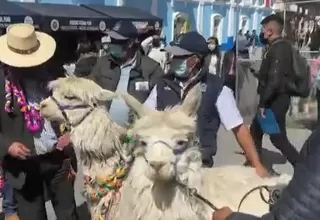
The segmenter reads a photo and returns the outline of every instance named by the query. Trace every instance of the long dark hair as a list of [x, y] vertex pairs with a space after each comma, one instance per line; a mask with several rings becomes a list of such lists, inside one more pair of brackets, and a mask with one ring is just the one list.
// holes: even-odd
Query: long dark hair
[[220, 46], [219, 41], [217, 37], [211, 36], [213, 37], [209, 37], [207, 41], [209, 42], [213, 42], [212, 41], [216, 44], [216, 48], [212, 51], [211, 50], [211, 54], [213, 54], [220, 58], [221, 57]]

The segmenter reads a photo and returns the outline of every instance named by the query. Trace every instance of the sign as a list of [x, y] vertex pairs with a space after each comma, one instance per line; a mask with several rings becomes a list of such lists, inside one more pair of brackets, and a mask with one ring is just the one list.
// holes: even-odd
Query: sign
[[58, 19], [52, 19], [50, 23], [50, 26], [51, 30], [56, 31], [60, 30], [63, 31], [105, 31], [106, 29], [106, 22], [100, 20], [94, 19], [87, 20], [79, 19], [70, 19], [72, 20], [66, 19], [62, 19], [56, 20]]
[[6, 28], [11, 24], [11, 20], [12, 20], [10, 16], [0, 16], [0, 28]]
[[138, 29], [146, 29], [148, 26], [148, 22], [145, 22], [135, 21], [131, 23]]

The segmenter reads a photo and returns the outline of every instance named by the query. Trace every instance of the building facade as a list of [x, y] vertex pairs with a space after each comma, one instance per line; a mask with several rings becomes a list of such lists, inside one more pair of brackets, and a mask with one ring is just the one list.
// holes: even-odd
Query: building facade
[[168, 42], [173, 40], [182, 32], [192, 30], [197, 31], [207, 38], [211, 36], [217, 36], [223, 50], [230, 49], [233, 45], [234, 39], [239, 29], [242, 29], [244, 34], [248, 29], [250, 32], [254, 29], [260, 31], [260, 21], [266, 16], [273, 13], [273, 0], [16, 0], [19, 1], [29, 2], [50, 3], [77, 4], [111, 5], [118, 6], [126, 6], [135, 7], [149, 12], [163, 19], [163, 31], [166, 36]]
[[234, 0], [146, 0], [125, 0], [124, 5], [135, 7], [148, 11], [157, 16], [161, 17], [163, 20], [163, 29], [168, 41], [174, 40], [174, 38], [186, 29], [191, 30], [195, 30], [201, 33], [205, 37], [215, 36], [218, 38], [223, 50], [232, 48], [235, 36], [240, 28], [243, 32], [255, 30], [260, 31], [260, 21], [265, 17], [273, 12], [273, 0], [240, 0], [238, 5]]

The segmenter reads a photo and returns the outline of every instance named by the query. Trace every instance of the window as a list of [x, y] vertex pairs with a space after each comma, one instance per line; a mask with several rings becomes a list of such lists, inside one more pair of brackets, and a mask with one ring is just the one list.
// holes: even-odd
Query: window
[[219, 42], [222, 42], [223, 23], [223, 17], [221, 15], [217, 15], [217, 14], [212, 16], [212, 27], [211, 32], [212, 36], [214, 36], [218, 38]]
[[184, 33], [190, 31], [190, 24], [188, 20], [188, 16], [186, 14], [179, 12], [175, 14], [174, 19], [174, 23], [173, 28], [174, 26], [173, 35], [173, 40], [176, 40], [178, 36], [182, 33]]
[[260, 6], [264, 5], [265, 1], [266, 0], [258, 0], [258, 5]]

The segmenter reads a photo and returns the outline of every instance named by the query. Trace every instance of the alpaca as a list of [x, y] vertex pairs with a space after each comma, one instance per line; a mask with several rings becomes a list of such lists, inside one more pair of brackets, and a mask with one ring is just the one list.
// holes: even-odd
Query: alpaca
[[93, 180], [100, 181], [110, 177], [115, 173], [122, 158], [127, 161], [129, 161], [128, 153], [120, 149], [121, 145], [120, 136], [127, 131], [115, 123], [111, 120], [105, 106], [106, 102], [111, 100], [116, 97], [116, 94], [110, 91], [104, 90], [93, 81], [82, 78], [78, 78], [74, 76], [64, 78], [60, 78], [49, 83], [48, 87], [52, 92], [52, 96], [42, 101], [40, 105], [42, 116], [49, 120], [67, 124], [70, 129], [70, 137], [76, 152], [78, 162], [83, 166], [83, 173], [87, 182], [84, 193], [87, 200], [92, 217], [94, 220], [103, 215], [102, 210], [105, 205], [112, 199], [111, 195], [105, 191], [98, 195], [97, 192], [103, 190], [95, 184], [91, 184]]
[[[201, 195], [208, 199], [219, 208], [226, 205], [236, 210], [242, 197], [255, 186], [264, 185], [275, 185], [279, 183], [287, 183], [291, 177], [286, 176], [264, 180], [259, 178], [252, 169], [239, 166], [231, 166], [209, 169], [201, 169], [201, 155], [197, 146], [192, 146], [195, 138], [195, 114], [201, 97], [196, 87], [190, 91], [182, 105], [167, 110], [163, 112], [146, 110], [140, 103], [128, 94], [121, 95], [127, 104], [135, 111], [139, 117], [128, 134], [126, 145], [121, 145], [121, 136], [128, 131], [111, 121], [104, 104], [117, 96], [113, 92], [104, 90], [92, 81], [83, 78], [67, 77], [50, 82], [49, 87], [52, 91], [52, 96], [41, 102], [41, 115], [51, 121], [56, 121], [64, 123], [71, 129], [70, 134], [78, 159], [83, 168], [84, 175], [90, 177], [97, 182], [104, 178], [108, 178], [118, 171], [117, 166], [121, 161], [130, 162], [132, 149], [135, 158], [124, 183], [95, 201], [87, 200], [90, 208], [92, 219], [103, 219], [102, 214], [107, 211], [109, 220], [151, 220], [180, 220], [209, 219], [212, 211], [205, 203], [187, 194], [178, 182], [197, 189]], [[262, 200], [258, 192], [253, 192], [244, 201], [240, 211], [254, 214], [258, 216], [267, 212], [268, 206]], [[99, 186], [87, 184], [86, 193], [90, 194], [100, 190]]]
[[[232, 210], [237, 211], [241, 200], [246, 193], [255, 187], [263, 185], [274, 186], [280, 184], [286, 184], [290, 181], [291, 177], [287, 175], [266, 179], [262, 179], [257, 176], [254, 169], [241, 166], [228, 166], [212, 168], [201, 168], [201, 154], [199, 148], [194, 144], [196, 130], [195, 117], [201, 98], [200, 86], [198, 85], [191, 90], [182, 104], [161, 112], [148, 110], [140, 103], [128, 94], [122, 95], [127, 104], [138, 114], [138, 120], [134, 123], [130, 134], [135, 141], [134, 155], [135, 159], [128, 176], [121, 190], [122, 194], [116, 219], [121, 220], [129, 219], [136, 220], [206, 220], [210, 219], [213, 211], [209, 206], [199, 199], [189, 195], [181, 184], [197, 189], [199, 194], [209, 200], [217, 207], [229, 206]], [[269, 206], [262, 199], [258, 191], [253, 191], [244, 200], [239, 211], [259, 216], [268, 212]], [[267, 191], [262, 191], [265, 197], [269, 196]]]

